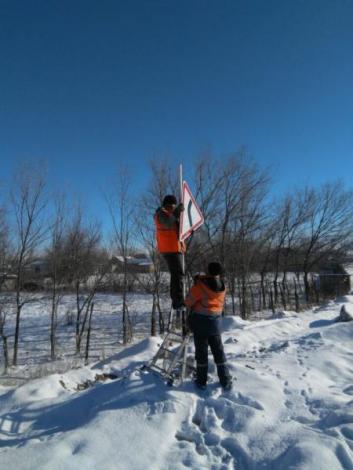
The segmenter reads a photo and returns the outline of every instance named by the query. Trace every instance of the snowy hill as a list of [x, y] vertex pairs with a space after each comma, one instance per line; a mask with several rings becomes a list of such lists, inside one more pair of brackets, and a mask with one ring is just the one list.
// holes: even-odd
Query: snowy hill
[[353, 297], [348, 295], [339, 303], [331, 303], [324, 307], [302, 313], [286, 312], [271, 319], [249, 323], [229, 316], [224, 321], [225, 332], [223, 336], [231, 370], [237, 379], [231, 392], [222, 392], [217, 383], [214, 366], [210, 370], [211, 381], [206, 392], [197, 392], [190, 380], [175, 388], [168, 387], [155, 375], [138, 371], [139, 366], [152, 357], [160, 342], [160, 338], [146, 339], [93, 366], [34, 380], [18, 388], [0, 388], [0, 468], [27, 469], [81, 469], [156, 470], [193, 468], [218, 470], [239, 469], [353, 469], [353, 322], [341, 323], [335, 321], [343, 304], [352, 311]]

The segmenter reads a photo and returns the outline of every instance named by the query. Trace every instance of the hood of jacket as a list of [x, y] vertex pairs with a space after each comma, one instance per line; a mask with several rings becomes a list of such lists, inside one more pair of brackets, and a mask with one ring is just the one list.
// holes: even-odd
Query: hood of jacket
[[212, 293], [217, 293], [225, 291], [225, 285], [223, 280], [219, 277], [217, 277], [204, 275], [197, 278], [197, 282], [201, 284], [206, 289], [212, 297]]

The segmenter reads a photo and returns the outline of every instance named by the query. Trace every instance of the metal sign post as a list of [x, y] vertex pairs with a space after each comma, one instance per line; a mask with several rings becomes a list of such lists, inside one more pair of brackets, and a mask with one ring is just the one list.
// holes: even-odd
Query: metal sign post
[[[180, 164], [179, 169], [179, 174], [180, 194], [180, 200], [183, 204], [183, 171], [182, 164]], [[185, 291], [185, 253], [183, 250], [182, 255], [182, 266], [183, 278], [182, 276], [183, 282], [183, 299], [185, 299], [186, 292]], [[180, 238], [180, 229], [179, 232], [179, 241], [181, 241]]]

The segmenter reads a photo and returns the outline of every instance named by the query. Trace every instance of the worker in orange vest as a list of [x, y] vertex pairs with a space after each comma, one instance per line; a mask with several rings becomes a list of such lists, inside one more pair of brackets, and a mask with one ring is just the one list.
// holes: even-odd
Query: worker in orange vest
[[157, 248], [167, 263], [170, 274], [170, 294], [172, 301], [172, 308], [178, 310], [184, 307], [183, 291], [184, 273], [182, 256], [185, 251], [185, 244], [179, 241], [179, 221], [181, 212], [184, 210], [183, 204], [177, 205], [177, 198], [173, 195], [166, 195], [163, 200], [162, 206], [157, 209], [154, 218], [156, 229]]
[[190, 328], [194, 335], [196, 370], [196, 386], [202, 389], [206, 388], [208, 368], [208, 346], [210, 346], [217, 368], [218, 376], [222, 387], [228, 391], [231, 387], [232, 382], [227, 365], [221, 337], [221, 318], [224, 306], [226, 290], [224, 282], [222, 278], [223, 269], [220, 263], [216, 262], [212, 262], [208, 264], [207, 275], [199, 275], [195, 277], [195, 281], [185, 299], [185, 304], [189, 310], [189, 314], [188, 321]]

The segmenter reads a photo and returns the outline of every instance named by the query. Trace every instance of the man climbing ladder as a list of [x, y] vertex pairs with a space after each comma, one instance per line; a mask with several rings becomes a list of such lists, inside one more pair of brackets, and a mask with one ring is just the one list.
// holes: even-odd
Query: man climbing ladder
[[154, 218], [156, 229], [156, 233], [157, 249], [167, 263], [170, 274], [170, 294], [172, 302], [172, 308], [177, 311], [183, 307], [184, 293], [183, 295], [184, 276], [183, 255], [185, 251], [185, 246], [184, 242], [179, 241], [179, 221], [181, 212], [184, 210], [183, 204], [177, 205], [177, 198], [173, 195], [166, 195], [163, 200], [162, 206], [157, 209]]
[[203, 216], [187, 184], [182, 178], [182, 167], [180, 164], [180, 191], [181, 203], [177, 205], [177, 198], [173, 195], [169, 194], [164, 197], [162, 204], [156, 211], [154, 217], [154, 221], [156, 229], [157, 250], [163, 257], [167, 263], [170, 274], [170, 294], [172, 302], [172, 309], [179, 311], [184, 309], [185, 285], [184, 286], [185, 266], [185, 256], [186, 248], [185, 241], [195, 230], [201, 226], [204, 221]]

